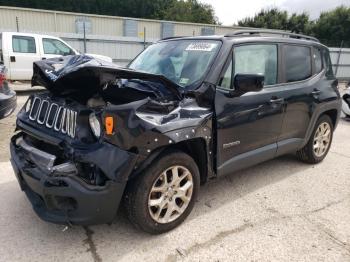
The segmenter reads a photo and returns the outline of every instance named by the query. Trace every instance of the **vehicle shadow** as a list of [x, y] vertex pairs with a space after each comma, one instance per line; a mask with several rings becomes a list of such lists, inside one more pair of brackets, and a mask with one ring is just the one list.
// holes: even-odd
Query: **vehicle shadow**
[[[287, 155], [255, 166], [247, 169], [236, 172], [226, 176], [211, 180], [206, 184], [201, 187], [199, 196], [192, 213], [187, 219], [185, 223], [203, 215], [206, 215], [210, 212], [214, 212], [222, 206], [229, 202], [231, 203], [259, 189], [278, 182], [305, 170], [313, 166], [299, 162], [294, 155]], [[103, 232], [104, 227], [107, 227], [114, 232], [125, 233], [129, 230], [129, 234], [135, 234], [134, 237], [140, 239], [143, 235], [147, 240], [150, 236], [141, 232], [133, 227], [128, 221], [125, 213], [123, 209], [120, 209], [115, 220], [110, 226], [105, 225], [93, 227], [96, 233], [101, 229]], [[116, 233], [115, 237], [116, 242], [121, 234]]]
[[[34, 250], [41, 242], [50, 247], [54, 247], [55, 252], [50, 249], [42, 250], [42, 255], [52, 255], [52, 251], [64, 258], [72, 257], [72, 250], [82, 250], [80, 252], [98, 262], [101, 258], [124, 257], [129, 257], [140, 252], [140, 246], [144, 250], [151, 250], [155, 252], [154, 247], [156, 246], [168, 255], [173, 253], [177, 246], [173, 246], [171, 250], [166, 250], [165, 244], [172, 238], [178, 239], [180, 245], [186, 238], [186, 232], [201, 234], [194, 229], [188, 226], [199, 221], [210, 212], [220, 212], [219, 208], [228, 203], [232, 203], [266, 186], [277, 183], [300, 172], [313, 167], [297, 161], [294, 156], [284, 156], [259, 165], [219, 178], [210, 181], [205, 185], [201, 187], [199, 197], [192, 213], [180, 227], [166, 234], [155, 236], [150, 235], [134, 228], [127, 219], [124, 210], [120, 209], [116, 218], [111, 225], [103, 225], [84, 227], [75, 226], [63, 232], [64, 226], [51, 224], [40, 220], [34, 213], [24, 194], [20, 192], [16, 181], [0, 184], [0, 198], [10, 201], [1, 207], [0, 224], [7, 229], [0, 233], [0, 239], [10, 239], [0, 249], [1, 254], [12, 254], [12, 259], [17, 257], [13, 255], [14, 250], [22, 249], [23, 244], [27, 249]], [[60, 250], [66, 250], [65, 254], [59, 254]]]
[[[229, 175], [216, 178], [209, 181], [205, 185], [201, 186], [199, 195], [193, 211], [188, 220], [194, 219], [199, 216], [212, 212], [224, 205], [228, 202], [232, 202], [264, 187], [278, 182], [305, 170], [313, 167], [311, 165], [300, 162], [294, 155], [286, 155], [257, 165], [240, 171], [235, 172]], [[112, 226], [118, 227], [120, 220], [127, 220], [124, 210], [121, 208], [118, 212], [117, 217], [113, 223]]]

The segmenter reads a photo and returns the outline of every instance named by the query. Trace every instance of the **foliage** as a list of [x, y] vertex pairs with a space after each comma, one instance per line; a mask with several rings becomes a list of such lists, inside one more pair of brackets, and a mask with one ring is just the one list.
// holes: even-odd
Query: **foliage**
[[321, 41], [330, 46], [340, 46], [343, 40], [343, 47], [350, 47], [350, 7], [341, 6], [331, 11], [322, 13], [319, 18], [314, 24], [312, 29], [312, 33], [321, 40]]
[[276, 8], [272, 8], [274, 9], [266, 10], [262, 10], [252, 18], [246, 18], [238, 22], [238, 26], [251, 27], [259, 28], [278, 29], [287, 30], [288, 22], [288, 15], [286, 11], [281, 11]]
[[314, 21], [311, 21], [309, 15], [305, 13], [298, 14], [294, 13], [290, 15], [285, 11], [282, 11], [276, 8], [261, 11], [252, 18], [246, 18], [238, 22], [238, 26], [245, 26], [259, 28], [264, 28], [286, 30], [297, 33], [301, 33], [315, 36], [327, 45], [337, 47], [335, 46], [340, 46], [343, 40], [343, 46], [350, 46], [350, 8], [341, 6], [333, 10], [322, 13], [319, 18]]
[[211, 5], [201, 3], [197, 0], [0, 0], [0, 5], [53, 10], [97, 14], [129, 17], [155, 19], [203, 23], [217, 24], [218, 22], [214, 10]]
[[[199, 23], [220, 24], [211, 5], [201, 3], [199, 0], [0, 0], [0, 5], [45, 9], [52, 10], [119, 16], [189, 22]], [[324, 43], [331, 46], [340, 46], [342, 41], [344, 46], [350, 47], [350, 8], [341, 6], [333, 10], [322, 13], [317, 20], [312, 21], [307, 13], [293, 13], [289, 15], [287, 11], [282, 11], [277, 8], [262, 10], [253, 17], [246, 18], [238, 22], [239, 27], [240, 26], [286, 30], [297, 33], [301, 33], [314, 36], [318, 38]]]

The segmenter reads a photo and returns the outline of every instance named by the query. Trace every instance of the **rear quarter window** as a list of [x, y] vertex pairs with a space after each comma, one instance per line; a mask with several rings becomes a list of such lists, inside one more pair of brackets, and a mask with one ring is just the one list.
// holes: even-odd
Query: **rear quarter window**
[[323, 49], [322, 52], [323, 59], [324, 65], [326, 71], [326, 75], [327, 77], [334, 78], [333, 68], [332, 67], [332, 63], [328, 49]]
[[285, 45], [283, 48], [285, 64], [285, 81], [290, 82], [301, 81], [311, 77], [312, 73], [311, 58], [311, 51], [310, 47], [293, 45]]
[[320, 73], [323, 69], [323, 61], [321, 53], [321, 50], [317, 48], [314, 48], [314, 54], [315, 68], [315, 72], [316, 74]]
[[35, 39], [34, 37], [20, 36], [13, 36], [12, 38], [12, 42], [13, 52], [22, 53], [36, 53], [36, 48]]

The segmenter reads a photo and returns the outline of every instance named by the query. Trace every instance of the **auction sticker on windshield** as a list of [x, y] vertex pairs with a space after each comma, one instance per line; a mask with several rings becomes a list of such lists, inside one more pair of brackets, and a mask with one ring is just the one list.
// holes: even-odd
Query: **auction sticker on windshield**
[[186, 49], [186, 51], [202, 51], [209, 52], [213, 51], [213, 49], [218, 45], [215, 43], [201, 42], [197, 42], [195, 43], [191, 43]]

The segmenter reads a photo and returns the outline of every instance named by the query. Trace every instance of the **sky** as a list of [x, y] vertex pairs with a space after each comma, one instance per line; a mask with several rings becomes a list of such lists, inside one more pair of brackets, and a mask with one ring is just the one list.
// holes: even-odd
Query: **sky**
[[263, 8], [269, 8], [276, 7], [280, 9], [288, 11], [290, 13], [296, 12], [297, 13], [301, 13], [305, 11], [310, 14], [311, 19], [316, 19], [322, 11], [326, 11], [334, 8], [340, 5], [350, 6], [350, 0], [241, 0], [237, 1], [233, 0], [201, 0], [201, 2], [210, 4], [214, 7], [216, 14], [220, 22], [224, 25], [231, 25], [242, 19], [246, 17], [252, 17]]

